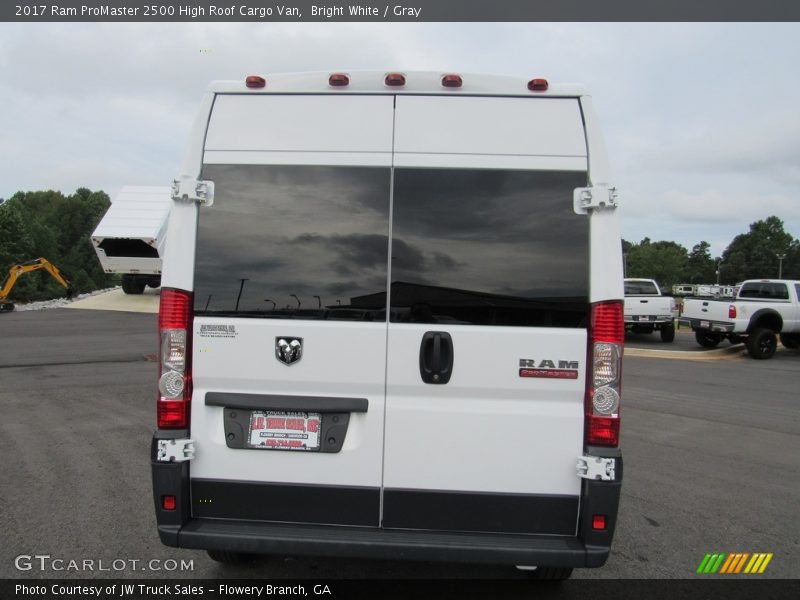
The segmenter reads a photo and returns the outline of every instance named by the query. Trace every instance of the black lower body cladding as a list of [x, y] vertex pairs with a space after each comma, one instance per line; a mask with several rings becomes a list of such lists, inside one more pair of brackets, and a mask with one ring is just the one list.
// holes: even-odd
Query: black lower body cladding
[[[328, 486], [309, 486], [304, 495], [300, 486], [190, 479], [190, 462], [166, 463], [157, 461], [157, 441], [154, 437], [152, 456], [153, 492], [160, 540], [167, 546], [258, 554], [300, 555], [444, 561], [495, 564], [542, 565], [564, 567], [600, 567], [607, 561], [614, 532], [621, 489], [622, 461], [619, 450], [591, 449], [589, 454], [617, 458], [615, 481], [582, 481], [581, 497], [456, 493], [385, 490], [384, 503], [410, 501], [417, 507], [438, 512], [443, 519], [439, 525], [418, 511], [396, 513], [394, 527], [379, 527], [380, 489]], [[272, 493], [282, 512], [258, 513], [265, 500], [263, 493]], [[455, 530], [466, 526], [464, 510], [475, 510], [476, 531]], [[163, 496], [176, 496], [176, 509], [167, 511], [163, 506]], [[310, 520], [330, 520], [335, 511], [340, 525], [313, 524]], [[233, 500], [243, 498], [254, 492], [256, 500], [242, 507]], [[218, 504], [199, 504], [203, 494], [213, 494]], [[604, 516], [604, 528], [592, 528], [595, 514]], [[508, 514], [503, 519], [486, 511], [493, 507]], [[447, 519], [441, 510], [450, 502], [454, 509]], [[539, 514], [529, 516], [514, 514], [527, 509]], [[303, 522], [289, 523], [284, 521], [298, 518], [304, 510]], [[181, 437], [186, 432], [176, 432], [168, 437]], [[500, 528], [500, 533], [479, 527]], [[578, 515], [575, 535], [575, 511]], [[425, 530], [410, 527], [432, 527]]]

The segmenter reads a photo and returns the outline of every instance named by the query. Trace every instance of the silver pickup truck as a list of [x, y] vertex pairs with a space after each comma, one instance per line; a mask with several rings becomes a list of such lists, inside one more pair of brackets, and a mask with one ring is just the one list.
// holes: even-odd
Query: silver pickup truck
[[776, 351], [778, 337], [785, 348], [800, 348], [800, 281], [790, 280], [747, 280], [742, 284], [735, 300], [726, 299], [686, 298], [681, 322], [690, 325], [700, 346], [708, 348], [716, 347], [724, 338], [733, 343], [745, 342], [749, 355], [757, 359], [770, 359]]
[[676, 308], [674, 298], [663, 296], [657, 283], [651, 279], [627, 278], [624, 281], [624, 320], [626, 331], [631, 331], [635, 333], [650, 333], [659, 330], [662, 342], [673, 342], [675, 335], [674, 319]]

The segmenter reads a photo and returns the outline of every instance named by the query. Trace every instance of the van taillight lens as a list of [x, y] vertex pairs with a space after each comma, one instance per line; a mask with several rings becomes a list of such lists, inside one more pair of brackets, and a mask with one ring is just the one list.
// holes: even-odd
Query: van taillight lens
[[251, 75], [246, 77], [245, 84], [246, 82], [246, 87], [253, 89], [264, 88], [266, 84], [266, 81], [263, 77], [255, 75]]
[[621, 375], [624, 340], [623, 305], [622, 301], [608, 301], [592, 305], [589, 335], [589, 354], [585, 402], [585, 440], [587, 445], [606, 446], [617, 447], [619, 442]]
[[441, 84], [443, 87], [447, 87], [458, 88], [462, 87], [463, 81], [460, 75], [456, 74], [447, 74], [442, 77]]
[[529, 81], [527, 86], [530, 91], [540, 92], [544, 92], [548, 90], [549, 84], [547, 80], [542, 78], [536, 78]]
[[159, 392], [157, 406], [157, 415], [158, 427], [162, 429], [184, 429], [189, 427], [189, 411], [191, 396], [191, 344], [192, 294], [187, 291], [169, 288], [162, 288], [159, 308], [160, 366], [158, 385]]
[[347, 86], [350, 82], [348, 74], [343, 73], [334, 73], [329, 76], [329, 85], [333, 87], [340, 87]]
[[388, 86], [398, 87], [399, 86], [404, 86], [406, 82], [406, 77], [401, 73], [388, 73], [385, 77], [385, 85]]
[[737, 317], [736, 305], [729, 305], [728, 316], [729, 318], [734, 319]]

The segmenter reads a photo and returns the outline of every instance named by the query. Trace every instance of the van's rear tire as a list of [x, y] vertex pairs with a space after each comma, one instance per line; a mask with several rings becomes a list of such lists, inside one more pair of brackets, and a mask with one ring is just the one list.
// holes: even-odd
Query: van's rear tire
[[779, 338], [782, 345], [787, 348], [791, 349], [795, 349], [800, 348], [800, 335], [796, 334], [780, 334]]
[[772, 358], [776, 351], [777, 347], [777, 337], [772, 330], [764, 328], [757, 328], [749, 335], [746, 344], [748, 353], [752, 358], [762, 360]]
[[571, 577], [573, 570], [571, 567], [539, 567], [534, 570], [525, 569], [523, 572], [527, 579], [546, 581], [562, 581]]
[[230, 565], [239, 565], [248, 563], [254, 560], [254, 555], [235, 552], [218, 550], [207, 550], [208, 557], [217, 562]]
[[143, 293], [146, 286], [146, 280], [136, 275], [130, 274], [123, 274], [122, 279], [122, 288], [125, 294], [134, 295], [139, 295]]
[[696, 340], [699, 345], [705, 348], [714, 348], [718, 346], [722, 339], [720, 334], [700, 329], [695, 332]]
[[660, 330], [660, 334], [662, 342], [669, 343], [673, 342], [675, 337], [675, 327], [673, 323], [669, 325], [662, 325]]

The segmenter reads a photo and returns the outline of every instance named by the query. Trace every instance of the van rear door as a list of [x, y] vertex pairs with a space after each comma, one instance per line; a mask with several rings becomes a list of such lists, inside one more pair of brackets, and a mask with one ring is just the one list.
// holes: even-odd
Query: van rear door
[[392, 528], [576, 535], [580, 489], [574, 461], [582, 453], [589, 280], [589, 218], [573, 211], [573, 189], [587, 185], [587, 153], [580, 110], [577, 99], [399, 97], [396, 105], [391, 283], [388, 351], [383, 526]]
[[194, 300], [192, 434], [199, 448], [190, 468], [193, 517], [374, 526], [379, 526], [385, 392], [386, 338], [385, 292], [387, 279], [393, 100], [387, 96], [269, 96], [217, 95], [206, 138], [202, 178], [215, 182], [215, 204], [199, 211], [196, 250]]

